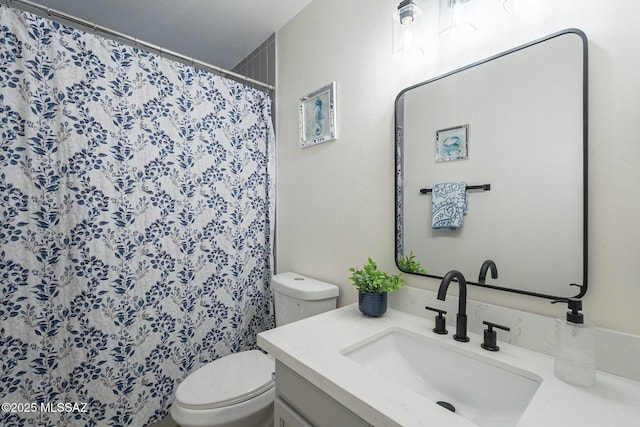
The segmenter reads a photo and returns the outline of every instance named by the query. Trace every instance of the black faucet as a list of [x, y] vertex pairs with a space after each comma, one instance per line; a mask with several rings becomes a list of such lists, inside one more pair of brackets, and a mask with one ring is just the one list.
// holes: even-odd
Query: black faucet
[[451, 281], [455, 279], [459, 286], [459, 306], [456, 321], [456, 334], [452, 337], [456, 340], [462, 342], [468, 342], [469, 338], [467, 335], [467, 320], [466, 309], [467, 287], [467, 283], [462, 273], [456, 270], [452, 270], [445, 275], [442, 280], [438, 290], [437, 299], [444, 301], [445, 300], [448, 287]]
[[480, 284], [486, 284], [486, 277], [489, 267], [491, 270], [491, 276], [494, 280], [498, 278], [497, 266], [493, 260], [486, 260], [482, 265], [480, 270], [478, 282]]

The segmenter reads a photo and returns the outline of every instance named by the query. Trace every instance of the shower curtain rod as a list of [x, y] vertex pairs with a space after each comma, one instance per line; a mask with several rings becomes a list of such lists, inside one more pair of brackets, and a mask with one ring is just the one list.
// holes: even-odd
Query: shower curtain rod
[[270, 90], [275, 90], [274, 86], [259, 81], [205, 62], [181, 54], [141, 40], [119, 32], [62, 12], [39, 4], [28, 0], [4, 0], [3, 3], [10, 7], [14, 5], [23, 6], [18, 8], [31, 12], [36, 11], [46, 15], [48, 17], [53, 16], [63, 20], [90, 30], [94, 32], [121, 39], [131, 44], [135, 47], [140, 47], [157, 52], [159, 56], [170, 57], [186, 64], [208, 71], [212, 71], [217, 74], [233, 78], [233, 79], [252, 84]]

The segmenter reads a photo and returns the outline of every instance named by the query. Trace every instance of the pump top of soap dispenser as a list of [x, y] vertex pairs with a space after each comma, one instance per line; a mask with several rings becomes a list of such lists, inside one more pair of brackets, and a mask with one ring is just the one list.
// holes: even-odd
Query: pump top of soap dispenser
[[561, 300], [557, 300], [551, 301], [552, 304], [559, 303], [567, 303], [569, 310], [566, 315], [566, 321], [576, 324], [584, 324], [584, 315], [580, 312], [582, 309], [582, 300], [578, 298], [571, 297], [566, 299]]

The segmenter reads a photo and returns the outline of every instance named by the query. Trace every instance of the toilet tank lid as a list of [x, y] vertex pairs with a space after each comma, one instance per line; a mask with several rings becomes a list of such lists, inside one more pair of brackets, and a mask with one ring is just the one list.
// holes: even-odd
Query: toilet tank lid
[[319, 300], [333, 298], [339, 296], [339, 290], [338, 286], [324, 282], [293, 272], [286, 272], [274, 275], [271, 282], [272, 290], [301, 300]]

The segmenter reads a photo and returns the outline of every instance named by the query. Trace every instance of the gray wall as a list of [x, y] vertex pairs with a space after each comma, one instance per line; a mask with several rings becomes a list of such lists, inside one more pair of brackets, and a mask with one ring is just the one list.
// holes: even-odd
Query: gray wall
[[234, 67], [232, 71], [265, 83], [275, 86], [276, 82], [275, 71], [275, 32], [256, 49]]
[[[275, 32], [256, 49], [234, 67], [232, 71], [255, 80], [274, 86], [276, 85], [276, 49]], [[272, 119], [275, 127], [275, 92], [270, 90], [268, 92], [272, 100]], [[263, 90], [265, 88], [246, 82], [248, 86], [257, 87], [255, 88]]]

